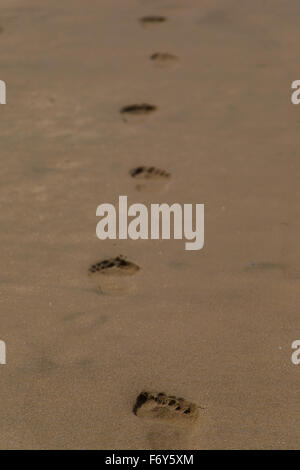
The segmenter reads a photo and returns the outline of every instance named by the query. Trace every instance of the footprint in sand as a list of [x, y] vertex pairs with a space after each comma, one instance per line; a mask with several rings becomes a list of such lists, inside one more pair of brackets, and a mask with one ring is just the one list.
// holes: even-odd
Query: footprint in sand
[[146, 103], [142, 103], [140, 104], [136, 104], [125, 106], [121, 108], [120, 112], [125, 122], [129, 119], [133, 122], [141, 121], [144, 118], [150, 114], [157, 110], [157, 107], [153, 105]]
[[69, 314], [64, 317], [64, 321], [68, 324], [72, 330], [77, 329], [81, 331], [81, 332], [85, 329], [93, 329], [101, 326], [109, 320], [107, 315], [91, 312], [75, 312], [70, 314]]
[[251, 263], [249, 267], [248, 265], [245, 269], [245, 271], [257, 271], [261, 272], [268, 271], [284, 271], [285, 267], [283, 264], [271, 262], [257, 262], [255, 263]]
[[146, 28], [153, 27], [158, 25], [167, 21], [167, 19], [165, 16], [155, 15], [151, 15], [149, 16], [145, 16], [141, 18], [140, 19], [141, 24]]
[[299, 268], [295, 265], [291, 264], [286, 264], [278, 262], [265, 261], [263, 262], [253, 262], [244, 268], [244, 273], [250, 273], [265, 277], [273, 278], [276, 276], [282, 276], [287, 279], [296, 280], [300, 279], [300, 272]]
[[89, 269], [89, 275], [92, 277], [103, 294], [116, 295], [120, 295], [130, 293], [136, 290], [136, 284], [133, 276], [141, 269], [138, 265], [128, 260], [121, 255], [114, 258], [105, 259], [94, 264]]
[[139, 191], [155, 191], [155, 192], [167, 189], [171, 175], [167, 171], [154, 167], [140, 166], [135, 168], [131, 169], [129, 173], [131, 177], [137, 181], [136, 188]]
[[172, 424], [179, 426], [189, 426], [197, 422], [199, 415], [199, 408], [194, 404], [184, 399], [162, 393], [150, 392], [144, 391], [138, 395], [136, 402], [133, 408], [133, 411], [136, 416], [149, 420], [154, 420], [161, 423]]
[[154, 65], [160, 68], [172, 68], [178, 66], [179, 58], [175, 55], [169, 53], [161, 52], [156, 52], [150, 56], [150, 60], [154, 63]]

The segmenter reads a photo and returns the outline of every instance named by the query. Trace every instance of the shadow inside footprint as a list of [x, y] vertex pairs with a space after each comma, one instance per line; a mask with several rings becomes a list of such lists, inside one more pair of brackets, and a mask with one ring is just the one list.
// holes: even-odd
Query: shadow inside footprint
[[163, 23], [167, 21], [167, 19], [165, 16], [157, 15], [148, 15], [150, 16], [145, 16], [141, 18], [140, 19], [141, 24], [146, 27], [149, 26], [155, 26], [155, 25]]
[[175, 396], [168, 395], [162, 392], [159, 393], [143, 391], [138, 395], [132, 412], [137, 416], [145, 419], [156, 420], [162, 423], [168, 423], [176, 425], [189, 425], [194, 423], [198, 420], [199, 414], [199, 409], [195, 404], [188, 401], [183, 398], [178, 398]]
[[96, 282], [102, 293], [107, 294], [123, 294], [131, 292], [135, 290], [136, 286], [132, 278], [140, 269], [138, 265], [128, 260], [121, 255], [114, 258], [105, 259], [94, 264], [89, 269], [89, 273]]
[[140, 191], [146, 190], [150, 190], [157, 191], [161, 189], [166, 189], [168, 183], [170, 178], [171, 174], [165, 170], [157, 168], [153, 166], [139, 166], [131, 169], [129, 173], [131, 177], [138, 181], [138, 183], [135, 188]]
[[169, 53], [156, 52], [158, 53], [151, 54], [150, 59], [156, 66], [161, 67], [171, 67], [177, 65], [179, 60], [177, 56]]
[[141, 117], [146, 116], [152, 113], [157, 110], [157, 107], [153, 105], [145, 103], [141, 103], [143, 104], [136, 104], [125, 106], [121, 108], [120, 112], [124, 120], [126, 121], [128, 117]]

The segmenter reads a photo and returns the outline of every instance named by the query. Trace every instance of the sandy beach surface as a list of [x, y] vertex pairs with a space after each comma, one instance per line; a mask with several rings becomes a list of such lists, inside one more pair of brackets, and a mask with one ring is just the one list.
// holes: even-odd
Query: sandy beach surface
[[[300, 338], [299, 159], [300, 107], [291, 105], [291, 81], [299, 79], [300, 1], [174, 0], [2, 0], [0, 8], [1, 78], [7, 85], [7, 105], [1, 105], [0, 214], [1, 271], [0, 278], [0, 337], [7, 345], [7, 365], [0, 365], [0, 449], [298, 449], [300, 442], [299, 367], [291, 363], [291, 342]], [[123, 193], [131, 203], [205, 203], [205, 247], [201, 251], [184, 251], [184, 240], [100, 240], [96, 238], [96, 207], [103, 202], [116, 203]], [[142, 419], [132, 412], [137, 395], [143, 390], [153, 390], [184, 398], [200, 406], [199, 423], [188, 431]], [[132, 277], [136, 289], [124, 295], [103, 295], [88, 274], [89, 267], [100, 260], [121, 254], [141, 267], [137, 275]], [[141, 164], [162, 168], [171, 174], [170, 185], [163, 191], [138, 191], [128, 171]], [[120, 114], [121, 107], [146, 102], [158, 108], [147, 116], [125, 121]], [[165, 16], [167, 21], [145, 25], [139, 19], [148, 15]], [[170, 54], [160, 62], [150, 57], [158, 53]]]

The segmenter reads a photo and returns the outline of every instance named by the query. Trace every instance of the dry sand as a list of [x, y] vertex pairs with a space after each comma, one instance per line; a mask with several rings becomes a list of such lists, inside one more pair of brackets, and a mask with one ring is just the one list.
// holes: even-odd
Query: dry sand
[[[290, 103], [290, 83], [299, 78], [299, 1], [261, 0], [93, 0], [1, 0], [1, 77], [7, 84], [7, 105], [1, 107], [0, 133], [1, 139], [0, 239], [1, 243], [1, 319], [0, 338], [7, 344], [7, 365], [0, 367], [0, 448], [5, 449], [148, 449], [152, 448], [223, 449], [297, 449], [300, 441], [299, 368], [291, 363], [291, 342], [300, 337], [299, 160], [300, 108]], [[184, 241], [101, 241], [96, 238], [96, 207], [103, 202], [117, 202], [119, 194], [127, 194], [130, 202], [206, 203], [206, 248], [197, 252], [184, 251]], [[132, 407], [141, 390], [155, 390], [181, 396], [201, 406], [199, 424], [184, 440], [178, 431], [148, 423], [133, 414]], [[100, 295], [87, 274], [90, 265], [104, 258], [123, 254], [141, 267], [136, 293], [121, 297]], [[127, 172], [138, 165], [155, 165], [173, 174], [169, 189], [161, 194], [138, 192]], [[135, 122], [123, 122], [119, 108], [136, 103], [151, 103], [158, 110]], [[178, 59], [158, 68], [150, 57], [159, 52], [174, 55]], [[145, 26], [138, 19], [148, 15], [167, 16], [166, 22]]]

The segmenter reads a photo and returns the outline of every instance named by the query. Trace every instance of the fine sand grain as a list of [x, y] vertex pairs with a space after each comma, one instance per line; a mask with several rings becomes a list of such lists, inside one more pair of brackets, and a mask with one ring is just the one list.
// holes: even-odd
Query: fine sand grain
[[[246, 1], [230, 0], [63, 0], [2, 0], [0, 10], [1, 76], [7, 86], [7, 105], [0, 105], [1, 162], [0, 166], [1, 318], [0, 339], [7, 344], [7, 365], [0, 365], [0, 449], [298, 449], [300, 440], [299, 369], [291, 361], [291, 343], [300, 336], [299, 159], [300, 108], [290, 103], [290, 83], [299, 77], [299, 0]], [[96, 208], [101, 203], [117, 203], [119, 195], [127, 195], [129, 203], [205, 203], [205, 245], [202, 251], [185, 251], [183, 240], [99, 240], [96, 236]], [[133, 275], [125, 275], [116, 263], [110, 273], [87, 271], [99, 262], [115, 260], [121, 253], [139, 268]], [[150, 399], [136, 414], [132, 412], [138, 396], [144, 391], [154, 397], [164, 390], [171, 405]], [[191, 411], [198, 417], [184, 432], [176, 424], [188, 421]], [[120, 295], [104, 295], [99, 286], [107, 278], [108, 292], [121, 290]], [[182, 402], [184, 408], [175, 411], [173, 400]], [[129, 172], [142, 167], [143, 178]], [[179, 67], [155, 67], [175, 62]], [[161, 169], [162, 173], [150, 172], [145, 168]]]

